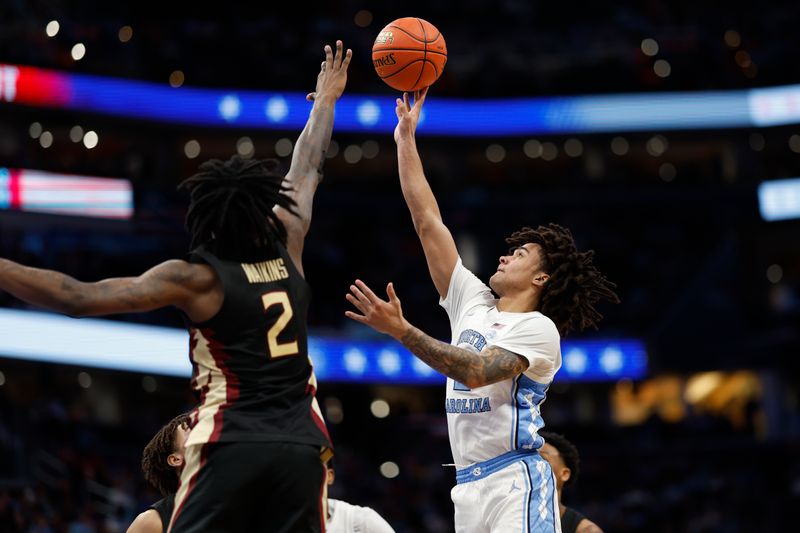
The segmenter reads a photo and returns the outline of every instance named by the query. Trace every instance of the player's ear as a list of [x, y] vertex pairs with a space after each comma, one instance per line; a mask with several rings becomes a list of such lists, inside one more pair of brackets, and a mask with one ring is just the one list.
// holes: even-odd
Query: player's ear
[[560, 470], [559, 475], [559, 476], [564, 484], [568, 482], [571, 477], [571, 470], [567, 467], [565, 467]]
[[172, 453], [167, 458], [167, 462], [169, 466], [175, 468], [182, 467], [185, 462], [184, 458], [182, 454]]
[[541, 289], [549, 279], [549, 275], [543, 272], [539, 272], [533, 275], [532, 284]]
[[333, 468], [326, 468], [327, 472], [327, 484], [331, 486], [334, 482], [335, 478], [335, 472]]

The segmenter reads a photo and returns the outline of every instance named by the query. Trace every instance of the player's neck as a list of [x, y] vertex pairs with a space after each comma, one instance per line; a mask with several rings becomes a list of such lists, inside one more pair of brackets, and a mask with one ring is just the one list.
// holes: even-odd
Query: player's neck
[[516, 293], [518, 294], [506, 295], [501, 296], [497, 302], [496, 306], [497, 310], [503, 312], [518, 313], [531, 312], [537, 310], [539, 305], [539, 300], [538, 295], [527, 293]]

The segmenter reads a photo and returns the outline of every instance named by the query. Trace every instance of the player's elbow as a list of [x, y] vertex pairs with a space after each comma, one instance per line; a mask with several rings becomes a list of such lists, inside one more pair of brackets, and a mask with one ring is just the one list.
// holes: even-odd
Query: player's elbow
[[435, 214], [429, 211], [413, 216], [413, 222], [415, 230], [419, 238], [425, 240], [423, 239], [431, 238], [439, 232], [442, 224], [441, 218]]
[[73, 318], [79, 318], [96, 315], [97, 313], [94, 307], [94, 302], [86, 294], [80, 293], [76, 293], [71, 296], [72, 297], [60, 299], [58, 311]]
[[462, 384], [471, 389], [479, 388], [489, 384], [482, 376], [469, 376], [462, 380], [460, 380]]
[[62, 313], [73, 318], [81, 318], [93, 315], [90, 305], [89, 307], [86, 303], [81, 301], [72, 301], [70, 302], [65, 302], [59, 310]]

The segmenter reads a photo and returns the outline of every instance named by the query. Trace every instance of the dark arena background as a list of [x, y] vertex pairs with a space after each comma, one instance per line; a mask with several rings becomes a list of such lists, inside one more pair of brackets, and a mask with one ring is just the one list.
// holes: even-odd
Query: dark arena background
[[[400, 191], [394, 140], [394, 92], [375, 75], [370, 52], [379, 29], [400, 16], [418, 16], [435, 24], [446, 38], [449, 56], [444, 73], [431, 89], [417, 140], [425, 169], [465, 263], [486, 280], [506, 250], [502, 239], [521, 226], [557, 222], [571, 228], [581, 249], [595, 249], [597, 266], [616, 284], [621, 304], [601, 306], [601, 328], [571, 335], [562, 342], [563, 364], [541, 409], [548, 429], [566, 435], [581, 451], [581, 477], [562, 497], [608, 532], [740, 532], [789, 531], [800, 502], [800, 101], [800, 3], [780, 0], [764, 3], [651, 0], [646, 2], [436, 1], [395, 6], [382, 2], [176, 4], [74, 0], [1, 0], [0, 5], [0, 256], [29, 265], [60, 270], [85, 281], [138, 274], [165, 259], [185, 257], [190, 242], [182, 224], [188, 198], [175, 187], [209, 157], [278, 157], [285, 170], [308, 112], [324, 44], [341, 39], [354, 53], [303, 259], [313, 298], [310, 312], [311, 354], [320, 381], [318, 397], [336, 447], [337, 478], [331, 496], [376, 509], [399, 532], [453, 532], [452, 467], [444, 409], [444, 380], [391, 340], [345, 318], [345, 294], [355, 277], [381, 289], [393, 280], [408, 320], [448, 343], [451, 335]], [[124, 532], [135, 516], [159, 497], [140, 471], [141, 451], [155, 431], [177, 414], [192, 409], [186, 334], [177, 310], [80, 320], [44, 313], [0, 291], [0, 532]]]

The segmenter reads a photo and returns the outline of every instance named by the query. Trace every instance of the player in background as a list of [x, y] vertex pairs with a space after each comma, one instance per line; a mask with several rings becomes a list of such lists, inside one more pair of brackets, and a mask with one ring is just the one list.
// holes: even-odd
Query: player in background
[[152, 505], [149, 509], [139, 514], [129, 527], [126, 533], [162, 533], [167, 527], [174, 509], [174, 500], [179, 484], [180, 474], [185, 463], [184, 455], [186, 442], [189, 432], [190, 419], [188, 414], [181, 414], [160, 429], [149, 442], [144, 449], [141, 464], [145, 479], [162, 494], [162, 499]]
[[324, 463], [327, 479], [327, 484], [325, 492], [326, 510], [326, 533], [394, 533], [394, 529], [374, 510], [368, 507], [363, 507], [327, 497], [327, 486], [333, 485], [335, 478], [335, 472], [332, 458]]
[[[189, 433], [189, 414], [181, 414], [160, 429], [145, 447], [142, 458], [142, 469], [146, 480], [161, 493], [162, 499], [152, 505], [145, 511], [139, 514], [129, 527], [126, 533], [163, 533], [169, 523], [174, 507], [174, 500], [178, 487], [181, 472], [185, 463], [184, 459], [185, 443]], [[334, 483], [335, 475], [333, 460], [329, 459], [324, 464], [326, 479], [323, 499], [327, 533], [395, 533], [392, 528], [374, 509], [353, 505], [344, 501], [328, 498], [328, 487]]]
[[603, 533], [600, 527], [580, 513], [562, 503], [563, 487], [567, 485], [572, 485], [578, 480], [580, 459], [577, 448], [562, 435], [550, 432], [543, 431], [539, 433], [546, 441], [540, 449], [540, 453], [552, 467], [556, 480], [562, 528], [562, 533]]
[[435, 340], [406, 321], [392, 283], [387, 286], [388, 301], [384, 301], [358, 279], [346, 297], [360, 313], [346, 311], [347, 316], [397, 339], [425, 363], [448, 377], [445, 408], [457, 482], [451, 494], [455, 508], [455, 528], [457, 532], [560, 531], [560, 524], [554, 475], [549, 465], [537, 452], [543, 442], [537, 431], [545, 425], [539, 410], [555, 374], [561, 365], [560, 337], [573, 329], [594, 326], [601, 317], [594, 306], [600, 299], [618, 301], [611, 283], [592, 265], [593, 252], [578, 252], [570, 232], [557, 224], [521, 229], [506, 239], [512, 250], [500, 257], [497, 269], [486, 285], [463, 265], [451, 233], [442, 221], [438, 205], [425, 176], [415, 140], [417, 125], [427, 90], [416, 94], [413, 108], [407, 94], [397, 101], [398, 124], [395, 131], [401, 188], [423, 247], [430, 273], [451, 323], [452, 345]]
[[325, 478], [320, 456], [330, 453], [330, 441], [315, 396], [317, 384], [307, 351], [306, 315], [310, 296], [301, 261], [304, 239], [310, 225], [313, 196], [320, 181], [333, 126], [335, 105], [344, 90], [352, 53], [337, 40], [335, 51], [328, 45], [314, 91], [307, 96], [314, 103], [307, 122], [296, 144], [290, 168], [285, 176], [277, 172], [277, 161], [246, 160], [235, 156], [228, 161], [212, 160], [202, 163], [199, 173], [183, 182], [191, 197], [186, 222], [193, 244], [189, 261], [169, 260], [136, 277], [109, 279], [86, 284], [58, 272], [27, 267], [0, 258], [0, 288], [27, 302], [75, 317], [147, 311], [174, 305], [185, 315], [190, 335], [190, 357], [193, 367], [192, 385], [200, 404], [191, 414], [191, 432], [186, 444], [183, 469], [170, 528], [172, 532], [317, 532], [325, 529], [321, 503]]

